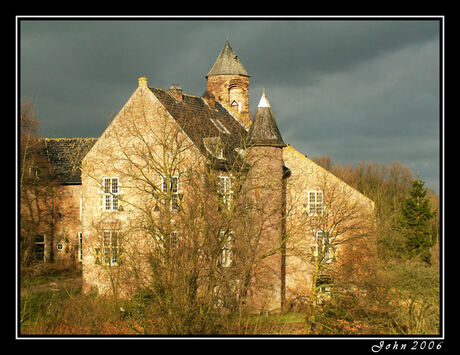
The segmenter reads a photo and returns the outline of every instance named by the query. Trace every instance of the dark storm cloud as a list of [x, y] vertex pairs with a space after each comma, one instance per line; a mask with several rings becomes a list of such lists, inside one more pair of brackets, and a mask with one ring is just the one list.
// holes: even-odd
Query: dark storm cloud
[[363, 160], [389, 163], [398, 160], [420, 173], [430, 187], [439, 188], [439, 22], [432, 20], [361, 20], [243, 21], [239, 20], [179, 21], [144, 21], [134, 20], [98, 21], [86, 20], [40, 21], [25, 20], [20, 22], [20, 98], [28, 97], [37, 103], [39, 116], [42, 122], [42, 134], [49, 137], [99, 136], [109, 120], [118, 112], [137, 86], [137, 78], [146, 75], [151, 86], [166, 88], [178, 82], [188, 94], [201, 95], [206, 89], [205, 78], [228, 37], [231, 44], [251, 76], [250, 102], [253, 113], [265, 87], [284, 139], [309, 156], [327, 155], [339, 163], [357, 163]]
[[[263, 22], [255, 25], [251, 24], [246, 25], [258, 29], [255, 35], [250, 37], [245, 43], [244, 50], [251, 54], [249, 58], [254, 66], [251, 71], [257, 71], [261, 77], [272, 82], [287, 82], [302, 85], [314, 82], [318, 76], [324, 73], [328, 74], [357, 67], [363, 62], [392, 51], [397, 50], [411, 44], [424, 42], [437, 36], [437, 23], [425, 21], [363, 21], [315, 21]], [[278, 79], [273, 74], [273, 68], [277, 68]], [[256, 42], [258, 51], [251, 50]]]

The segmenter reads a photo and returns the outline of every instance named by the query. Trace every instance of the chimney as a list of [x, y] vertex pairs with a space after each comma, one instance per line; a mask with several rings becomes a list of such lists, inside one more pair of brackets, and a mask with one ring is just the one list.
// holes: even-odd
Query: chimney
[[147, 88], [148, 82], [148, 78], [146, 77], [139, 77], [138, 80], [139, 86], [146, 86]]
[[202, 96], [202, 97], [204, 100], [208, 105], [211, 109], [215, 109], [215, 105], [216, 103], [214, 95], [211, 92], [207, 91], [206, 90]]
[[180, 85], [176, 84], [172, 84], [168, 90], [165, 91], [176, 100], [179, 101], [183, 101], [183, 91]]

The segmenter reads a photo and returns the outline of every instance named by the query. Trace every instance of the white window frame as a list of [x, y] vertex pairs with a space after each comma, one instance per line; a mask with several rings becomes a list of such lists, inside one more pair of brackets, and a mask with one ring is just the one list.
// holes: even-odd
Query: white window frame
[[233, 235], [231, 231], [228, 232], [224, 231], [220, 231], [219, 233], [219, 237], [221, 244], [223, 241], [221, 252], [219, 256], [218, 263], [219, 266], [224, 268], [230, 266], [232, 262], [233, 251], [232, 250], [232, 241]]
[[[321, 230], [317, 230], [319, 231], [314, 232], [313, 240], [314, 240], [312, 248], [312, 253], [315, 258], [318, 258], [319, 254], [320, 239], [322, 240], [321, 244], [324, 249], [325, 245], [324, 241], [326, 237], [324, 236], [325, 232]], [[324, 253], [323, 257], [325, 262], [328, 263], [332, 262], [336, 257], [336, 248], [335, 246], [331, 244], [330, 239], [332, 237], [329, 237], [329, 244], [327, 249]], [[332, 234], [328, 233], [326, 233], [330, 235]]]
[[239, 102], [235, 100], [233, 100], [232, 104], [231, 102], [231, 107], [239, 106], [238, 107], [238, 113], [241, 113], [241, 109], [242, 105], [241, 102]]
[[[46, 252], [47, 246], [46, 248], [47, 241], [46, 234], [38, 234], [35, 236], [34, 243], [34, 260], [37, 261], [36, 258], [36, 249], [35, 249], [37, 245], [43, 245], [43, 260], [39, 261], [42, 262], [46, 262]], [[36, 242], [38, 241], [36, 240], [38, 236], [43, 237], [43, 241]]]
[[178, 231], [171, 231], [170, 234], [170, 245], [172, 249], [174, 249], [178, 248], [179, 244], [179, 236], [177, 232]]
[[40, 172], [40, 168], [33, 166], [35, 167], [29, 167], [29, 177], [35, 178], [39, 179], [41, 171]]
[[[170, 210], [175, 212], [179, 211], [179, 205], [180, 197], [179, 199], [180, 190], [179, 186], [180, 186], [179, 176], [175, 175], [171, 177], [171, 179], [169, 189], [171, 194], [170, 205]], [[163, 176], [161, 176], [161, 191], [166, 194], [168, 193], [168, 187], [166, 183], [166, 178]]]
[[331, 295], [331, 283], [327, 282], [318, 282], [321, 280], [318, 280], [317, 283], [317, 292], [318, 298], [317, 300], [318, 304], [322, 304], [324, 300], [330, 299]]
[[78, 261], [81, 262], [82, 262], [82, 255], [83, 241], [82, 232], [79, 232], [78, 235]]
[[[311, 190], [307, 192], [308, 206], [308, 214], [311, 216], [317, 215], [321, 215], [323, 214], [324, 204], [324, 195], [322, 191], [320, 190]], [[313, 195], [313, 200], [312, 198]]]
[[219, 175], [219, 193], [222, 198], [224, 204], [229, 208], [232, 200], [233, 191], [232, 188], [232, 176], [223, 175]]
[[[120, 243], [119, 232], [110, 230], [104, 230], [102, 236], [101, 244], [102, 254], [102, 264], [105, 265], [115, 266], [119, 265], [119, 259]], [[108, 237], [108, 239], [105, 238]], [[115, 239], [115, 244], [114, 242]]]
[[[116, 212], [120, 210], [120, 188], [121, 186], [119, 177], [103, 177], [102, 186], [103, 197], [102, 201], [102, 205], [103, 211], [112, 212]], [[106, 186], [107, 182], [109, 182], [110, 186]], [[114, 180], [116, 184], [114, 189]]]

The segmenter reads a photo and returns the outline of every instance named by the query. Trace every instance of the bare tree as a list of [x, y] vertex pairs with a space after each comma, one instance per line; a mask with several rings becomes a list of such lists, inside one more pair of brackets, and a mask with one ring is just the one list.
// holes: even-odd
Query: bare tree
[[[107, 289], [118, 297], [147, 293], [155, 306], [156, 315], [169, 320], [164, 324], [166, 333], [183, 332], [191, 317], [245, 309], [248, 294], [255, 286], [255, 280], [265, 259], [278, 252], [280, 244], [264, 246], [264, 228], [260, 210], [256, 205], [256, 191], [262, 192], [264, 181], [248, 184], [250, 167], [254, 160], [248, 161], [248, 148], [244, 137], [236, 144], [230, 145], [221, 137], [209, 137], [204, 139], [202, 150], [185, 134], [183, 129], [167, 115], [158, 112], [153, 116], [147, 103], [125, 107], [94, 147], [83, 163], [84, 185], [90, 191], [100, 191], [91, 195], [95, 202], [87, 201], [87, 205], [102, 205], [99, 209], [89, 211], [85, 218], [86, 238], [85, 253], [93, 258], [84, 262], [85, 278], [97, 278], [100, 285], [106, 280]], [[106, 276], [91, 274], [103, 269]], [[95, 259], [100, 267], [93, 267]]]
[[[321, 169], [316, 178], [314, 191], [302, 192], [303, 187], [291, 191], [288, 213], [287, 255], [296, 257], [303, 263], [305, 272], [311, 273], [311, 278], [306, 278], [310, 284], [310, 292], [309, 296], [312, 304], [317, 304], [330, 295], [332, 290], [345, 280], [347, 271], [349, 275], [361, 268], [363, 260], [358, 262], [358, 256], [364, 250], [369, 256], [375, 249], [375, 242], [373, 216], [373, 204], [369, 200], [325, 170]], [[303, 206], [300, 210], [295, 206]], [[355, 263], [350, 262], [354, 257]], [[352, 267], [353, 271], [346, 267]]]
[[20, 213], [20, 265], [26, 265], [37, 259], [41, 261], [48, 260], [53, 256], [48, 252], [45, 256], [45, 244], [48, 244], [43, 234], [52, 235], [53, 223], [54, 187], [55, 183], [50, 173], [50, 169], [46, 155], [44, 140], [39, 137], [37, 130], [39, 122], [35, 114], [35, 107], [30, 103], [23, 103], [21, 106], [20, 118], [19, 171], [19, 191]]

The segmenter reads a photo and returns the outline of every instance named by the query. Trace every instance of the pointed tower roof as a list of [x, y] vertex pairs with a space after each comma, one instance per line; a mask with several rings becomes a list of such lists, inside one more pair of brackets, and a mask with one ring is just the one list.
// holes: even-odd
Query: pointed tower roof
[[277, 125], [264, 89], [260, 102], [254, 115], [254, 119], [249, 131], [249, 144], [255, 146], [268, 146], [285, 147], [286, 145], [282, 138]]
[[216, 75], [236, 75], [249, 76], [246, 70], [236, 54], [230, 46], [228, 36], [226, 39], [226, 44], [217, 58], [212, 68], [208, 73], [206, 77]]

